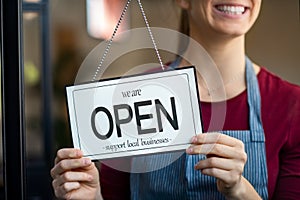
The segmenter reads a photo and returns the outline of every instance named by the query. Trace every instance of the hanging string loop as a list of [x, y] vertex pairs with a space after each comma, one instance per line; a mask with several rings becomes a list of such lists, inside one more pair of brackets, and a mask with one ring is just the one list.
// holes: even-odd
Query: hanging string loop
[[[93, 76], [91, 81], [94, 82], [95, 82], [98, 75], [98, 74], [102, 74], [102, 67], [103, 63], [109, 52], [113, 41], [120, 26], [123, 20], [126, 13], [131, 2], [131, 0], [128, 0], [123, 10], [111, 37], [108, 42], [101, 59]], [[148, 21], [144, 10], [142, 5], [141, 0], [137, 0], [142, 15], [148, 32], [152, 43], [154, 48], [162, 70], [165, 70], [160, 54], [153, 35]]]

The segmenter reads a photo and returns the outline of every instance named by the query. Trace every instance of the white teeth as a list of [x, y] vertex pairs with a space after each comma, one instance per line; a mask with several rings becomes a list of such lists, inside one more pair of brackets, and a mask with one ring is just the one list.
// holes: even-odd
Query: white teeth
[[241, 6], [233, 6], [219, 5], [221, 6], [217, 6], [217, 8], [218, 10], [223, 12], [227, 14], [229, 14], [240, 15], [244, 13], [245, 9], [245, 7]]

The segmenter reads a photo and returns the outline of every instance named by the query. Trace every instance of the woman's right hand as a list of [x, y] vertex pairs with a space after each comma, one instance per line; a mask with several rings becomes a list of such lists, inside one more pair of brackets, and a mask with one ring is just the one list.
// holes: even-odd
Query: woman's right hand
[[101, 194], [99, 176], [98, 170], [93, 162], [88, 158], [84, 158], [81, 150], [77, 149], [60, 149], [57, 153], [55, 160], [55, 164], [51, 171], [51, 175], [53, 179], [52, 185], [55, 193], [56, 197], [66, 199], [102, 199]]

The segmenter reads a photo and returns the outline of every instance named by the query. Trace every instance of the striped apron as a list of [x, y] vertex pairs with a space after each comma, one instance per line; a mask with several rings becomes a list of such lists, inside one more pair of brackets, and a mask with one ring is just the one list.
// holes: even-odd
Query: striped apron
[[[177, 200], [189, 199], [193, 200], [204, 199], [225, 199], [223, 195], [217, 191], [216, 178], [201, 174], [201, 172], [194, 169], [195, 164], [200, 160], [205, 159], [205, 155], [188, 155], [184, 153], [184, 154], [171, 164], [161, 169], [155, 171], [143, 173], [131, 173], [131, 199], [136, 200], [148, 200], [172, 199]], [[246, 56], [246, 70], [247, 94], [249, 110], [249, 118], [250, 130], [232, 131], [220, 131], [223, 133], [232, 137], [234, 137], [244, 142], [247, 155], [247, 162], [244, 168], [243, 176], [248, 180], [263, 199], [268, 199], [267, 182], [267, 171], [264, 133], [261, 118], [261, 108], [260, 95], [258, 83], [251, 61]], [[155, 165], [160, 162], [172, 158], [172, 153], [165, 153], [167, 154], [152, 155], [150, 159], [146, 157], [143, 164], [148, 166]], [[136, 163], [134, 159], [132, 165], [138, 165], [142, 163]]]

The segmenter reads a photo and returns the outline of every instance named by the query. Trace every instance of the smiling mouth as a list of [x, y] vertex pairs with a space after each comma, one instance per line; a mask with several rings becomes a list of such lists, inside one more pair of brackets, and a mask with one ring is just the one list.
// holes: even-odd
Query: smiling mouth
[[217, 10], [226, 14], [233, 15], [240, 15], [244, 14], [247, 9], [247, 7], [241, 6], [225, 5], [218, 5], [214, 7], [217, 9]]

